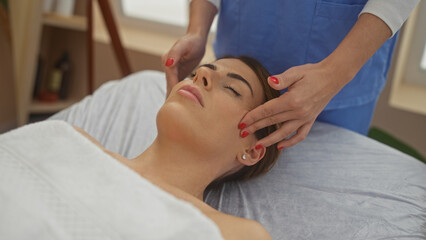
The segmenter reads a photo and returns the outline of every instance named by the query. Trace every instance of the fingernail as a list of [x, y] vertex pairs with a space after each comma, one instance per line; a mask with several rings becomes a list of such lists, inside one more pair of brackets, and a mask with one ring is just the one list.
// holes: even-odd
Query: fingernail
[[249, 134], [249, 132], [245, 131], [243, 131], [241, 135], [242, 138], [244, 138], [248, 136]]
[[264, 147], [260, 144], [259, 144], [255, 146], [255, 149], [260, 149]]
[[166, 64], [166, 66], [170, 66], [174, 63], [174, 59], [172, 58], [168, 58], [170, 59], [167, 59], [165, 66]]
[[279, 84], [279, 80], [275, 77], [273, 76], [271, 76], [269, 77], [274, 84]]
[[242, 124], [239, 124], [238, 128], [241, 129], [245, 128], [246, 126], [246, 124], [244, 123], [240, 123]]
[[280, 151], [285, 148], [283, 147], [278, 147], [278, 150]]

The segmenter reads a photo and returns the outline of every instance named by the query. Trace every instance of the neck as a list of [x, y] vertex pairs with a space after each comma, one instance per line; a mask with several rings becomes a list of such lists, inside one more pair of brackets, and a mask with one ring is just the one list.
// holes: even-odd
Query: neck
[[193, 147], [161, 139], [157, 137], [151, 146], [139, 156], [132, 160], [131, 168], [148, 180], [158, 185], [168, 185], [179, 189], [203, 201], [203, 195], [204, 191], [209, 184], [220, 175], [220, 170], [213, 160], [199, 152], [195, 151]]

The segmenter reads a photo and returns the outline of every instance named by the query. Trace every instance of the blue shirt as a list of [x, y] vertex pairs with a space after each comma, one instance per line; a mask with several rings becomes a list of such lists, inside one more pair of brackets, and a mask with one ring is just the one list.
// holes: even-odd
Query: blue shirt
[[[245, 55], [253, 57], [260, 61], [269, 71], [273, 75], [282, 73], [291, 67], [311, 63], [318, 63], [332, 53], [354, 25], [367, 0], [222, 0], [220, 9], [217, 33], [214, 45], [215, 53], [217, 58], [227, 55], [232, 55], [236, 56]], [[382, 46], [362, 68], [351, 82], [346, 85], [326, 106], [325, 110], [343, 108], [364, 104], [372, 101], [379, 95], [385, 84], [397, 35], [387, 40]]]

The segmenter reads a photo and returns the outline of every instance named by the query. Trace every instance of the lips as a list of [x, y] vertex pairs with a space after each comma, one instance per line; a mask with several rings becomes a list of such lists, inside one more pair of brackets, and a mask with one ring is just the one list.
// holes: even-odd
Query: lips
[[204, 107], [203, 98], [201, 94], [201, 93], [197, 87], [190, 85], [184, 85], [184, 86], [180, 88], [177, 92], [182, 95], [192, 99], [197, 102], [203, 107]]

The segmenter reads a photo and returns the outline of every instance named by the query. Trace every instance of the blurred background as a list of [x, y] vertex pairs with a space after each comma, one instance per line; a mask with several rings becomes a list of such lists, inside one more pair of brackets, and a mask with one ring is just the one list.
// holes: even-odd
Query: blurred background
[[[149, 69], [161, 71], [161, 57], [174, 43], [179, 37], [184, 35], [188, 21], [189, 0], [24, 0], [0, 0], [0, 134], [28, 123], [42, 120], [80, 100], [107, 81], [121, 78], [127, 74], [123, 69], [123, 61], [115, 48], [114, 37], [120, 36], [124, 56], [128, 59], [128, 71], [133, 72]], [[423, 0], [402, 28], [386, 86], [381, 95], [376, 108], [369, 136], [375, 139], [423, 160], [426, 155], [426, 27], [426, 4]], [[206, 55], [202, 62], [206, 62], [214, 59], [211, 43], [214, 39], [216, 23], [214, 23], [210, 35]], [[108, 31], [113, 24], [118, 28], [118, 35]], [[105, 4], [109, 6], [113, 17], [105, 17], [108, 13]]]

